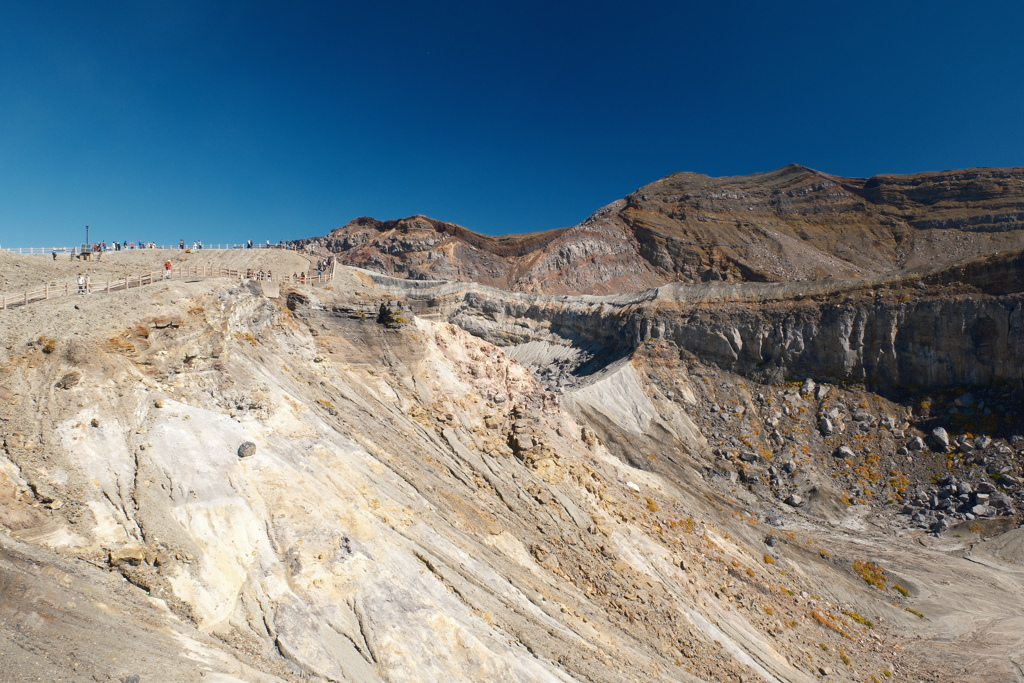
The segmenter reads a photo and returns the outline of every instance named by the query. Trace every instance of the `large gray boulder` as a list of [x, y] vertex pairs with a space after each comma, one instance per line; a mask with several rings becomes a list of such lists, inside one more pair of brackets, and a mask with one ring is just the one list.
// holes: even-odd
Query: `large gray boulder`
[[948, 433], [943, 427], [935, 427], [931, 433], [931, 440], [937, 449], [944, 452], [949, 450], [950, 440]]

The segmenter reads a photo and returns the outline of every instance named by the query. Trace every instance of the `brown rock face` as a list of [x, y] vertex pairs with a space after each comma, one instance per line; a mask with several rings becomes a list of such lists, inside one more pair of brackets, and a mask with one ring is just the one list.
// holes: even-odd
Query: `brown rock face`
[[655, 182], [599, 210], [577, 226], [535, 234], [489, 237], [456, 225], [418, 216], [390, 222], [361, 217], [321, 238], [301, 239], [297, 244], [316, 244], [338, 254], [341, 262], [407, 278], [475, 281], [512, 290], [552, 294], [601, 294], [639, 291], [671, 282], [729, 281], [785, 281], [875, 275], [905, 268], [940, 266], [1006, 249], [1024, 248], [1024, 169], [974, 169], [910, 175], [884, 175], [866, 179], [844, 178], [793, 165], [778, 170], [746, 176], [714, 178], [695, 173], [678, 173]]
[[1024, 169], [977, 169], [900, 176], [884, 175], [865, 180], [832, 176], [794, 165], [772, 172], [732, 178], [711, 178], [695, 174], [676, 174], [646, 186], [630, 196], [617, 216], [638, 237], [645, 259], [675, 274], [678, 280], [693, 281], [712, 268], [737, 280], [783, 281], [878, 274], [903, 267], [934, 266], [1003, 249], [1020, 247], [1024, 238]]

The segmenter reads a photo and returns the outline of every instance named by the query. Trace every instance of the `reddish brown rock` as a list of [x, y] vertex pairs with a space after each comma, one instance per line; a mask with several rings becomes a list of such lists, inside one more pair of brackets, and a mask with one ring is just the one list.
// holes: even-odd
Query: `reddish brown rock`
[[874, 275], [900, 269], [947, 264], [1008, 249], [1024, 248], [1024, 169], [974, 169], [910, 175], [881, 175], [868, 179], [844, 178], [793, 165], [775, 171], [744, 176], [715, 178], [695, 173], [678, 173], [655, 182], [599, 210], [577, 226], [539, 233], [493, 237], [423, 216], [387, 221], [359, 218], [325, 236], [296, 242], [314, 244], [338, 254], [341, 262], [405, 278], [474, 281], [511, 290], [555, 294], [600, 294], [634, 292], [675, 281], [784, 281]]

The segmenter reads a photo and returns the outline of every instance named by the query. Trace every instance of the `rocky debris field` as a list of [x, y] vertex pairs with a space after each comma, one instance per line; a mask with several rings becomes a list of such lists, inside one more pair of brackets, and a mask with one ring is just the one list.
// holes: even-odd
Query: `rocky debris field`
[[[325, 287], [286, 286], [275, 299], [249, 282], [164, 282], [139, 290], [37, 303], [3, 313], [0, 342], [0, 651], [5, 680], [338, 681], [845, 681], [1016, 680], [1024, 661], [1024, 544], [1021, 539], [1021, 388], [1009, 345], [980, 334], [947, 346], [936, 341], [988, 315], [999, 335], [1012, 335], [1016, 318], [988, 314], [1019, 309], [1019, 293], [987, 293], [975, 278], [952, 289], [915, 280], [881, 290], [854, 280], [819, 290], [719, 283], [605, 298], [517, 294], [466, 283], [405, 282], [345, 268]], [[980, 350], [999, 382], [948, 384]], [[941, 307], [927, 335], [919, 338], [922, 301]], [[876, 367], [933, 368], [909, 382], [910, 372], [872, 373]], [[886, 334], [868, 335], [870, 316], [894, 322]]]

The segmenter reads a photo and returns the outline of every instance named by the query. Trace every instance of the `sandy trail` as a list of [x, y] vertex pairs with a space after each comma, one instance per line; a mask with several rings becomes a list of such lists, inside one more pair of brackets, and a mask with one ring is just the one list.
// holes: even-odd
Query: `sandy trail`
[[65, 254], [58, 254], [56, 261], [49, 255], [22, 255], [0, 251], [0, 292], [10, 295], [22, 293], [27, 288], [36, 289], [47, 283], [54, 285], [73, 284], [79, 273], [89, 276], [94, 287], [129, 276], [134, 277], [151, 272], [163, 272], [165, 261], [170, 261], [174, 267], [214, 266], [235, 269], [269, 270], [281, 277], [310, 271], [311, 265], [308, 257], [298, 252], [278, 249], [222, 250], [205, 249], [196, 251], [155, 249], [151, 250], [134, 250], [105, 253], [99, 261], [84, 261], [72, 260]]

